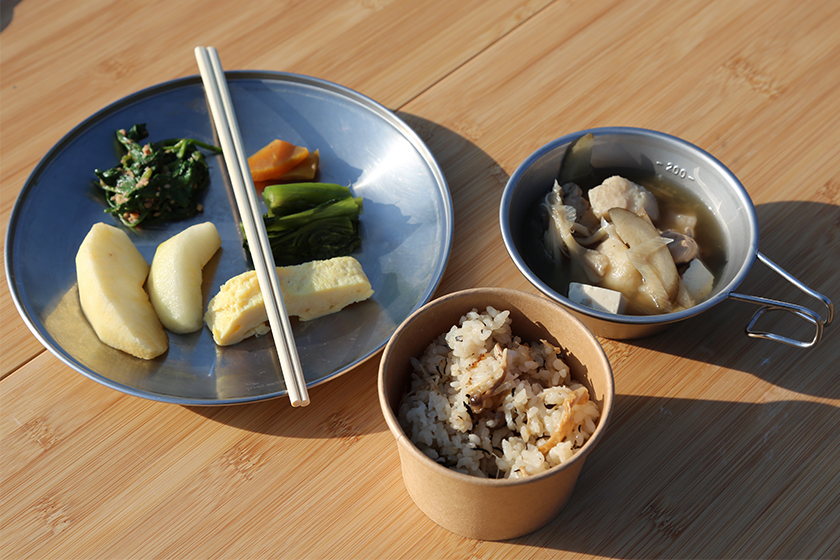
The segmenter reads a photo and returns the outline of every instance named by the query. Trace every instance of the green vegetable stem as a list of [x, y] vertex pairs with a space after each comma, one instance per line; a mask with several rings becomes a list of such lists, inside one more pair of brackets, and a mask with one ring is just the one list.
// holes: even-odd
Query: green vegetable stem
[[263, 191], [263, 198], [271, 216], [283, 216], [303, 211], [327, 202], [352, 196], [349, 187], [337, 184], [327, 183], [292, 183], [267, 186]]
[[353, 196], [349, 188], [341, 185], [325, 183], [292, 183], [265, 187], [262, 196], [269, 210], [263, 217], [275, 262], [279, 266], [293, 265], [314, 260], [322, 260], [350, 254], [360, 247], [359, 217], [363, 210], [363, 198]]

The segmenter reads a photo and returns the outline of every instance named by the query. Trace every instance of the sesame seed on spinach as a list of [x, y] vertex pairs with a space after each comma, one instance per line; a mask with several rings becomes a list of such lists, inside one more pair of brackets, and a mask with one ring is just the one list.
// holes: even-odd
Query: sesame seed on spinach
[[125, 225], [133, 228], [145, 222], [150, 223], [188, 218], [203, 210], [196, 196], [209, 184], [209, 170], [201, 148], [213, 153], [221, 153], [220, 148], [194, 139], [178, 138], [140, 144], [148, 135], [145, 124], [136, 124], [127, 131], [121, 129], [116, 132], [116, 138], [125, 150], [118, 166], [105, 170], [94, 170], [109, 206], [105, 211], [114, 215]]

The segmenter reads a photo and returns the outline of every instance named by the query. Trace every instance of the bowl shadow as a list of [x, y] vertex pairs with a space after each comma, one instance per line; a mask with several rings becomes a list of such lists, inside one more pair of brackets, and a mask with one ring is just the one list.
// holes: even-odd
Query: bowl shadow
[[[819, 493], [828, 492], [828, 499], [815, 499], [812, 485], [832, 466], [834, 450], [840, 445], [840, 407], [799, 401], [780, 401], [761, 404], [616, 395], [615, 415], [606, 436], [587, 460], [569, 503], [551, 523], [534, 533], [508, 542], [523, 547], [536, 547], [613, 558], [753, 558], [792, 558], [806, 554], [801, 543], [837, 543], [835, 529], [840, 521], [840, 511], [835, 506], [840, 492], [829, 484]], [[807, 425], [817, 417], [826, 429]]]

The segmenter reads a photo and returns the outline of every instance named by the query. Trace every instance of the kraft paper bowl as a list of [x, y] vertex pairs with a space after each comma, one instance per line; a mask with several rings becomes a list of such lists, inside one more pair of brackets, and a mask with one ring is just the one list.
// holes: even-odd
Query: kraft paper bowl
[[[427, 304], [407, 318], [398, 328], [386, 346], [380, 363], [378, 390], [381, 408], [388, 426], [396, 440], [405, 487], [418, 508], [439, 525], [459, 535], [479, 540], [504, 540], [524, 535], [540, 528], [555, 518], [570, 498], [586, 458], [602, 438], [612, 410], [614, 398], [614, 380], [610, 364], [599, 342], [581, 322], [559, 304], [543, 297], [518, 291], [498, 288], [476, 288], [446, 295]], [[517, 479], [486, 479], [460, 473], [439, 464], [427, 457], [409, 439], [398, 421], [399, 404], [408, 386], [412, 369], [409, 358], [419, 357], [438, 335], [447, 331], [472, 309], [484, 310], [487, 306], [510, 311], [513, 334], [525, 341], [545, 339], [563, 349], [572, 377], [587, 387], [591, 398], [600, 406], [601, 414], [595, 432], [570, 461], [534, 476]]]

